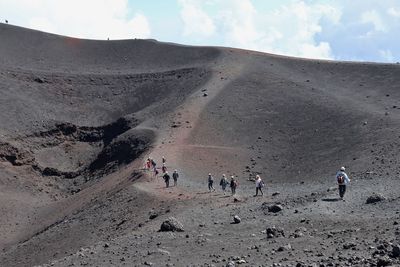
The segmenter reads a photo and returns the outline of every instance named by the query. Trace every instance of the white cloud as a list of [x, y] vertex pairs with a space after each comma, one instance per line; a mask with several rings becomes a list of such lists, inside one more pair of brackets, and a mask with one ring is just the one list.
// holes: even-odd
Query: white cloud
[[184, 24], [184, 36], [208, 37], [214, 34], [215, 30], [215, 26], [213, 21], [202, 9], [201, 5], [201, 1], [193, 0], [179, 0], [179, 2], [182, 7], [180, 14]]
[[109, 38], [113, 39], [142, 38], [149, 38], [151, 30], [146, 17], [140, 13], [136, 14], [132, 17], [128, 16], [129, 9], [127, 0], [87, 0], [83, 1], [77, 0], [24, 0], [12, 1], [0, 0], [1, 13], [12, 15], [9, 22], [22, 26], [80, 38], [103, 39]]
[[399, 18], [400, 18], [400, 9], [397, 9], [393, 7], [392, 7], [388, 9], [387, 12], [388, 14], [394, 17]]
[[259, 14], [250, 0], [234, 0], [225, 2], [224, 11], [219, 15], [222, 22], [226, 45], [239, 47], [267, 52], [303, 57], [333, 59], [329, 43], [316, 41], [316, 35], [322, 31], [322, 27], [320, 23], [322, 19], [328, 20], [332, 23], [338, 23], [341, 15], [340, 11], [329, 5], [319, 5], [311, 4], [309, 5], [302, 1], [296, 1], [266, 14]]
[[387, 50], [379, 50], [379, 54], [384, 61], [389, 62], [394, 62], [394, 58], [392, 52], [390, 50], [386, 49]]
[[380, 31], [384, 32], [386, 31], [386, 27], [381, 17], [377, 11], [375, 10], [371, 10], [363, 13], [362, 13], [361, 17], [361, 21], [362, 23], [371, 24], [373, 25], [375, 31]]
[[227, 35], [225, 36], [227, 44], [231, 44], [239, 47], [253, 49], [258, 49], [256, 43], [261, 37], [262, 39], [262, 35], [257, 29], [255, 20], [256, 11], [252, 4], [249, 0], [231, 0], [225, 10], [220, 13], [220, 18], [223, 24], [224, 29], [222, 30]]

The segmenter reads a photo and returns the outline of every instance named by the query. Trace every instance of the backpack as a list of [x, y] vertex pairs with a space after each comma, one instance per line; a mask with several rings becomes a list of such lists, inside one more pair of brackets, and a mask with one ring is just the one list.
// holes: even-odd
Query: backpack
[[345, 176], [341, 173], [339, 175], [338, 173], [337, 180], [338, 184], [343, 184], [345, 180]]
[[265, 183], [261, 180], [259, 184], [259, 187], [262, 188], [265, 186]]

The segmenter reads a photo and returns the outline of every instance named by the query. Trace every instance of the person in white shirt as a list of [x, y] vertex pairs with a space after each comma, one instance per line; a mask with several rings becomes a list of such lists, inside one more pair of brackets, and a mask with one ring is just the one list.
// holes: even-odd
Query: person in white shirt
[[264, 187], [264, 183], [258, 174], [257, 176], [256, 174], [255, 186], [256, 184], [256, 192], [255, 196], [259, 196], [258, 195], [259, 190], [260, 191], [262, 196], [263, 194], [262, 187]]
[[350, 180], [345, 172], [345, 167], [341, 167], [339, 171], [336, 174], [335, 179], [338, 185], [339, 189], [339, 195], [342, 200], [343, 200], [346, 191], [346, 187], [350, 182]]

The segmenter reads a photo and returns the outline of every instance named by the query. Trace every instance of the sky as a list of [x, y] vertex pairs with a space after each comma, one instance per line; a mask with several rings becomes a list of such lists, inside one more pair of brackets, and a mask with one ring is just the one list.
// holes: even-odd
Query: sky
[[277, 54], [300, 57], [351, 61], [400, 62], [400, 0], [235, 0], [0, 0], [0, 22], [8, 20], [10, 24], [73, 37], [93, 39], [116, 39], [149, 38], [161, 41], [192, 45], [222, 46], [248, 49]]

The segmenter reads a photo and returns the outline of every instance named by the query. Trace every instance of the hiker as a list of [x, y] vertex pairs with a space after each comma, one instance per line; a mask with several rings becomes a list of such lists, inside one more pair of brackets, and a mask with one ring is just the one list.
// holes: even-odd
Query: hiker
[[150, 170], [151, 166], [151, 158], [148, 158], [146, 162], [146, 166], [145, 164], [147, 170]]
[[255, 186], [256, 184], [256, 192], [255, 196], [258, 196], [258, 191], [262, 192], [261, 193], [261, 195], [263, 195], [262, 186], [263, 188], [265, 184], [264, 183], [259, 175], [256, 175]]
[[179, 175], [176, 169], [175, 169], [172, 175], [174, 182], [174, 186], [177, 186], [177, 181], [179, 177]]
[[233, 195], [237, 194], [236, 193], [236, 189], [238, 185], [238, 183], [235, 179], [234, 176], [231, 176], [230, 186], [232, 194]]
[[164, 156], [162, 158], [162, 163], [165, 164], [166, 162], [166, 160]]
[[227, 184], [228, 186], [228, 181], [225, 174], [223, 174], [221, 179], [220, 181], [220, 185], [222, 190], [224, 194], [225, 195]]
[[215, 191], [215, 188], [213, 186], [214, 179], [212, 175], [211, 174], [210, 172], [208, 175], [208, 186], [209, 192], [214, 191]]
[[350, 183], [350, 180], [345, 172], [345, 167], [341, 167], [340, 169], [341, 170], [337, 172], [335, 177], [338, 184], [339, 190], [339, 195], [342, 200], [343, 200], [345, 192], [346, 192], [346, 185]]
[[151, 165], [154, 171], [156, 171], [156, 163], [152, 158], [151, 160]]
[[8, 24], [8, 20], [5, 20], [5, 23]]
[[163, 178], [165, 182], [167, 189], [169, 187], [169, 183], [170, 177], [167, 171], [166, 171], [164, 175], [163, 174]]
[[166, 168], [165, 163], [163, 163], [162, 170], [163, 173], [166, 173], [167, 171], [167, 166]]
[[153, 171], [155, 177], [157, 177], [159, 173], [159, 171], [155, 168], [153, 169], [154, 173]]

